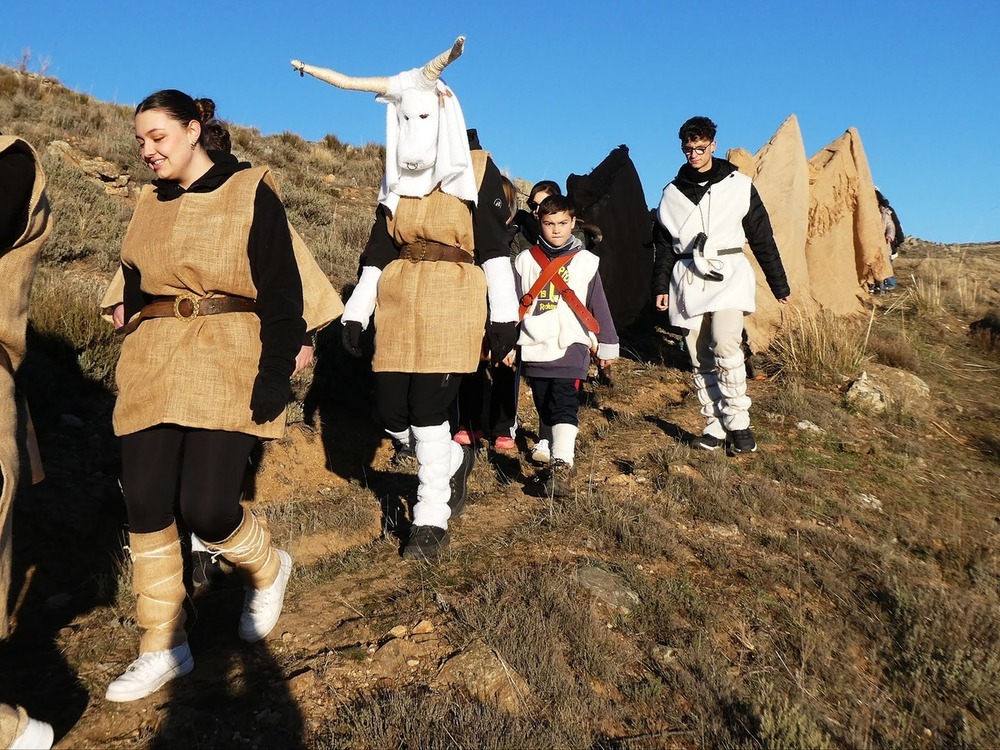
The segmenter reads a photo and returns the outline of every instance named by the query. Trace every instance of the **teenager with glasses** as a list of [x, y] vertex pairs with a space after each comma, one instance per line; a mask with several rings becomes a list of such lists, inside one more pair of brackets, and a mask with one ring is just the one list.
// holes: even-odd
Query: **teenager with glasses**
[[652, 288], [656, 309], [669, 311], [670, 324], [687, 329], [685, 343], [692, 362], [694, 386], [706, 423], [697, 445], [710, 451], [726, 445], [732, 454], [751, 453], [758, 449], [751, 429], [743, 348], [744, 317], [755, 310], [755, 274], [742, 249], [747, 240], [776, 299], [787, 304], [790, 291], [767, 212], [750, 178], [740, 173], [730, 161], [714, 157], [716, 126], [707, 116], [688, 119], [679, 129], [680, 147], [686, 159], [673, 181], [666, 186], [657, 210], [654, 231], [655, 256]]

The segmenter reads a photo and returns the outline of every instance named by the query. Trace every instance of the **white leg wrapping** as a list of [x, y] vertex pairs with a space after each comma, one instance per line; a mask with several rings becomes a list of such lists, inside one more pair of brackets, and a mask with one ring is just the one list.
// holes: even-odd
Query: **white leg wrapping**
[[693, 372], [693, 386], [701, 407], [701, 413], [706, 419], [706, 425], [703, 430], [703, 434], [725, 439], [726, 431], [723, 425], [723, 394], [720, 388], [718, 372], [713, 371], [704, 373], [698, 372]]
[[722, 422], [726, 429], [730, 431], [746, 429], [750, 426], [749, 409], [752, 401], [747, 394], [746, 379], [746, 373], [743, 351], [739, 350], [734, 354], [725, 358], [717, 358], [719, 370], [718, 375], [718, 384], [722, 397]]
[[578, 432], [578, 427], [570, 424], [556, 424], [551, 427], [552, 440], [551, 445], [551, 455], [553, 460], [562, 460], [571, 466], [574, 464], [575, 450], [575, 444]]
[[[434, 426], [412, 428], [418, 465], [418, 480], [417, 501], [413, 508], [413, 526], [435, 526], [446, 530], [451, 512], [448, 502], [450, 498], [450, 478], [461, 462], [462, 449], [451, 438], [448, 422]], [[454, 464], [456, 451], [458, 455], [458, 464]]]

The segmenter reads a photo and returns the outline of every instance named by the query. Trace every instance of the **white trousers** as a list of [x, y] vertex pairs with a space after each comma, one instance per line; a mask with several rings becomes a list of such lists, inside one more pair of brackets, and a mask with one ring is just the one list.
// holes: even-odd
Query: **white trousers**
[[744, 315], [743, 311], [733, 309], [704, 314], [688, 321], [689, 331], [685, 339], [693, 369], [693, 383], [706, 423], [703, 434], [724, 439], [727, 431], [746, 429], [750, 425], [749, 412], [751, 401], [747, 394], [745, 365], [742, 344]]

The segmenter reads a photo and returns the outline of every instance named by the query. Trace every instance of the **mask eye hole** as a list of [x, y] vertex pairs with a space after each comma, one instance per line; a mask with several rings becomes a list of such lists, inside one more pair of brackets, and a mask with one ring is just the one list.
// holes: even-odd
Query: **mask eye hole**
[[429, 114], [423, 114], [419, 115], [420, 119], [427, 119], [429, 116]]

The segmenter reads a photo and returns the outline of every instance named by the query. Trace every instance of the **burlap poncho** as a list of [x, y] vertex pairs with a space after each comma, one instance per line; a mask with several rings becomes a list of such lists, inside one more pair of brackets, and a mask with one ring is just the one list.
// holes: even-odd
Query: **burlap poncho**
[[[26, 229], [10, 250], [0, 257], [0, 344], [8, 354], [15, 370], [24, 358], [29, 294], [41, 247], [51, 230], [49, 219], [50, 207], [44, 191], [46, 182], [37, 155], [27, 143], [15, 137], [0, 135], [0, 154], [14, 148], [30, 155], [35, 165], [35, 178], [30, 202]], [[8, 636], [8, 620], [7, 603], [11, 569], [11, 506], [20, 475], [18, 444], [16, 433], [19, 422], [12, 374], [0, 366], [0, 470], [3, 480], [0, 496], [0, 639]]]
[[[280, 437], [284, 433], [285, 413], [263, 426], [253, 423], [249, 403], [261, 351], [259, 318], [253, 313], [225, 313], [186, 321], [173, 318], [147, 319], [125, 339], [116, 372], [119, 393], [113, 417], [115, 433], [121, 436], [163, 423], [252, 434], [264, 438]], [[194, 295], [200, 297], [228, 295], [256, 298], [247, 251], [255, 194], [261, 180], [275, 189], [267, 168], [254, 168], [236, 172], [216, 190], [205, 193], [186, 193], [171, 201], [159, 201], [151, 185], [143, 190], [122, 246], [122, 262], [140, 270], [143, 293], [155, 296]], [[318, 329], [343, 312], [339, 298], [298, 235], [290, 228], [297, 262], [303, 281], [303, 293], [313, 319], [306, 322], [309, 329]], [[121, 301], [120, 276], [112, 284], [100, 306], [106, 310]]]
[[[400, 259], [387, 264], [379, 280], [375, 318], [376, 334], [373, 370], [377, 372], [428, 373], [473, 373], [479, 365], [487, 313], [487, 287], [485, 273], [473, 263], [415, 261]], [[390, 235], [398, 246], [425, 241], [457, 247], [468, 253], [471, 262], [475, 251], [473, 218], [469, 204], [436, 188], [423, 198], [402, 197], [388, 225]], [[472, 151], [477, 188], [481, 186], [489, 154], [485, 151]]]

